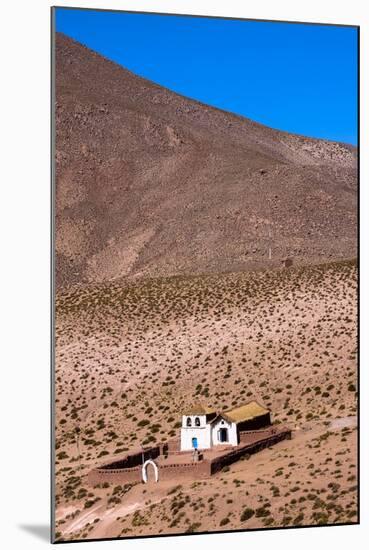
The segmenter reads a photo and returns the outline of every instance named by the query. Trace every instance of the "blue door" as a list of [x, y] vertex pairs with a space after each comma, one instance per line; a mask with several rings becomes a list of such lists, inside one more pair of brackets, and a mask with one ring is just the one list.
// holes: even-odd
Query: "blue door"
[[192, 440], [192, 445], [194, 449], [197, 449], [198, 447], [198, 442], [197, 437], [193, 437]]

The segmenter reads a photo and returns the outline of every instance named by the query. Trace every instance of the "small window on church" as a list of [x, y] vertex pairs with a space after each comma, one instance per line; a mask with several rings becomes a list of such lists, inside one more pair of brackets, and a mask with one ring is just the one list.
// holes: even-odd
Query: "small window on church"
[[197, 416], [195, 419], [195, 426], [200, 426], [200, 420]]
[[187, 423], [187, 427], [191, 427], [192, 425], [191, 419], [189, 416], [187, 419], [186, 425]]

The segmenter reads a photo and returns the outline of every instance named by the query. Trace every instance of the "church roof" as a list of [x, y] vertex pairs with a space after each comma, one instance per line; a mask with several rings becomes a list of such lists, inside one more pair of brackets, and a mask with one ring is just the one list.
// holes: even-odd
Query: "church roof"
[[226, 411], [222, 414], [225, 418], [233, 422], [238, 423], [246, 421], [256, 417], [262, 416], [269, 413], [269, 410], [264, 407], [255, 401], [246, 404]]
[[214, 414], [217, 412], [215, 410], [209, 407], [205, 406], [201, 404], [196, 404], [186, 410], [185, 415], [209, 415]]

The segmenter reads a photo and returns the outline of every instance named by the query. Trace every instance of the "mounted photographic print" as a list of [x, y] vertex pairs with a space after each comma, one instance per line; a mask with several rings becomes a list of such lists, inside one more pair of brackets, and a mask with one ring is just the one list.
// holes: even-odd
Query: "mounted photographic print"
[[357, 343], [358, 331], [358, 27], [68, 8], [52, 8], [52, 82], [54, 319], [53, 412], [53, 541], [58, 542], [220, 532], [254, 530], [358, 523]]

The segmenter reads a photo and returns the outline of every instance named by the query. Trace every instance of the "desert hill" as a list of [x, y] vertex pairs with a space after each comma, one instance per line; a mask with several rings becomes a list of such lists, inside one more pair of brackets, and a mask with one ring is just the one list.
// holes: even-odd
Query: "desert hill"
[[271, 129], [242, 117], [216, 109], [181, 96], [135, 75], [65, 36], [56, 34], [56, 266], [58, 286], [65, 288], [73, 284], [100, 282], [124, 277], [163, 276], [183, 274], [245, 271], [268, 267], [280, 267], [283, 258], [291, 257], [296, 265], [356, 257], [356, 220], [357, 194], [356, 149], [347, 145], [302, 137]]

